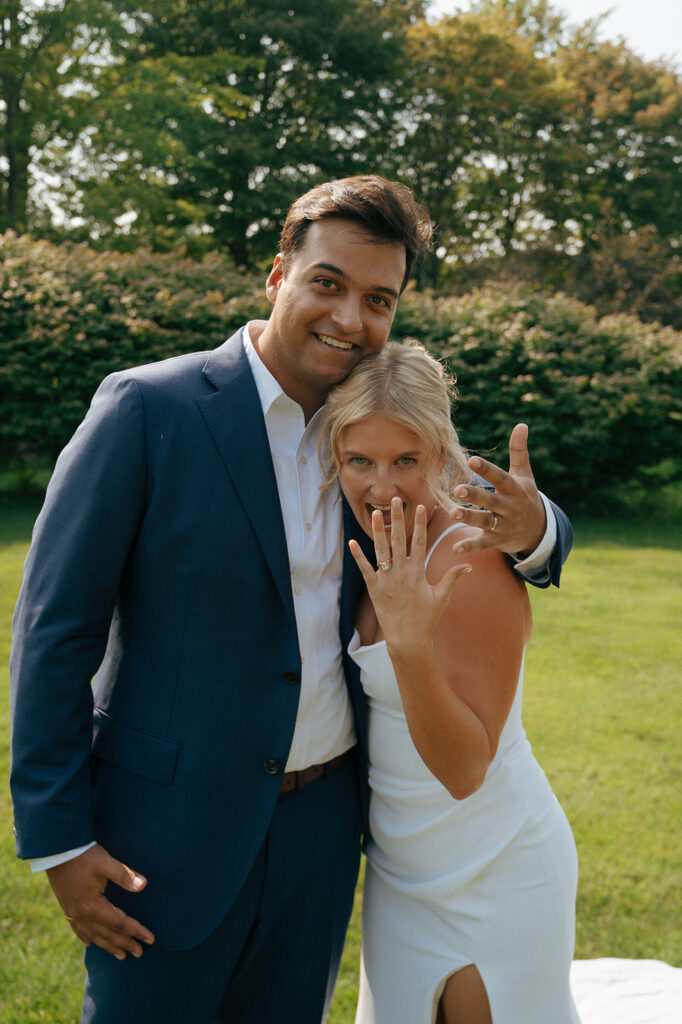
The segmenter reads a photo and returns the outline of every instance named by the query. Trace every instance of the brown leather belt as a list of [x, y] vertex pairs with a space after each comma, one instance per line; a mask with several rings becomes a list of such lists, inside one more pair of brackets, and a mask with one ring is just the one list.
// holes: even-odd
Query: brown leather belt
[[282, 779], [280, 794], [301, 790], [309, 783], [330, 773], [350, 759], [354, 755], [356, 748], [355, 746], [325, 763], [310, 766], [305, 769], [285, 772]]

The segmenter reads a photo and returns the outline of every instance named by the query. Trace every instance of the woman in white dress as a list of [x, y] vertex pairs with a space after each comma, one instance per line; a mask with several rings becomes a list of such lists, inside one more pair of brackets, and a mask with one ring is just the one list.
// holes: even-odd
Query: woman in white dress
[[526, 739], [521, 720], [523, 651], [531, 635], [531, 613], [525, 586], [502, 553], [487, 549], [456, 556], [452, 543], [471, 527], [453, 525], [452, 489], [471, 475], [450, 420], [451, 385], [439, 364], [420, 348], [388, 343], [381, 353], [364, 360], [328, 400], [322, 447], [330, 481], [337, 478], [359, 524], [374, 541], [378, 569], [369, 564], [356, 541], [350, 546], [366, 584], [349, 653], [359, 666], [368, 702], [371, 805], [363, 915], [363, 954], [357, 1024], [580, 1024], [568, 986], [573, 953], [577, 857], [570, 827]]

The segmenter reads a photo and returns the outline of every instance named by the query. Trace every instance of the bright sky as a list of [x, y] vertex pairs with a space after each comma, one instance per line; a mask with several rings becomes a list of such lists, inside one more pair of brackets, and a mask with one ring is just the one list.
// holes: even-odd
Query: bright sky
[[[682, 0], [555, 0], [553, 6], [566, 13], [569, 22], [578, 24], [607, 11], [612, 11], [601, 26], [600, 39], [615, 39], [622, 36], [631, 50], [648, 61], [665, 56], [682, 68]], [[470, 5], [469, 0], [433, 0], [430, 13], [436, 17], [453, 13], [458, 9], [467, 9]]]

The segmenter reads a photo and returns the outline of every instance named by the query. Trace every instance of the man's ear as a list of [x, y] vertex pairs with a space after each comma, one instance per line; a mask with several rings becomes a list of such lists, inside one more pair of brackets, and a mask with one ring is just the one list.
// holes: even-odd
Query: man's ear
[[269, 301], [274, 305], [283, 279], [283, 263], [281, 254], [279, 252], [274, 259], [272, 268], [266, 280], [266, 295]]

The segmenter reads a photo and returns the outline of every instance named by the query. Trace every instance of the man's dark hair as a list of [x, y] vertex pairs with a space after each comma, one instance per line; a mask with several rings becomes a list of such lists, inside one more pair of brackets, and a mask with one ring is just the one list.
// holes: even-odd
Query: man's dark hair
[[326, 182], [314, 187], [296, 200], [289, 209], [280, 238], [280, 252], [285, 272], [288, 258], [303, 247], [309, 224], [326, 218], [335, 217], [353, 221], [380, 241], [403, 243], [406, 251], [406, 271], [401, 290], [406, 286], [416, 257], [428, 248], [434, 230], [427, 210], [415, 201], [412, 191], [407, 186], [376, 175], [360, 175]]

